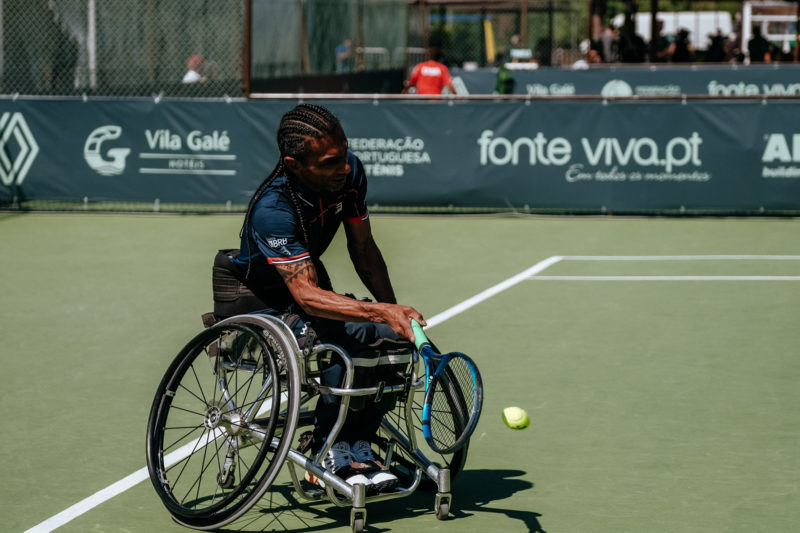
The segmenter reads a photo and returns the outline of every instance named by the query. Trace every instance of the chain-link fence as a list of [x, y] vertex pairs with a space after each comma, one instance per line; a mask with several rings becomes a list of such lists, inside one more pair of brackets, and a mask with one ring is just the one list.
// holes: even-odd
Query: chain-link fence
[[[0, 94], [57, 95], [241, 97], [252, 80], [287, 79], [286, 92], [303, 92], [302, 82], [293, 83], [290, 79], [370, 72], [379, 77], [409, 69], [425, 58], [425, 46], [441, 48], [447, 65], [469, 68], [495, 66], [515, 54], [544, 66], [569, 66], [597, 51], [604, 62], [625, 61], [625, 46], [637, 32], [649, 48], [636, 60], [651, 60], [649, 13], [654, 0], [510, 0], [506, 1], [366, 0], [0, 0]], [[682, 27], [688, 27], [698, 61], [727, 61], [747, 51], [741, 44], [741, 0], [692, 1], [688, 0], [659, 0], [659, 19], [665, 21], [665, 44]], [[616, 26], [617, 55], [611, 57], [604, 49], [602, 29], [612, 21]], [[725, 55], [718, 57], [709, 52], [711, 35], [717, 28], [724, 29]], [[784, 61], [789, 56], [779, 47], [770, 56]], [[623, 26], [624, 16], [638, 10], [631, 25]], [[703, 25], [700, 18], [713, 15], [713, 21]], [[245, 40], [250, 29], [250, 47]]]
[[252, 78], [260, 78], [357, 72], [367, 70], [385, 70], [404, 67], [406, 62], [404, 54], [408, 8], [408, 0], [252, 0]]
[[244, 96], [242, 62], [244, 46], [245, 0], [0, 0], [1, 31], [0, 42], [0, 94], [59, 95], [148, 96], [155, 95], [200, 97], [209, 96]]

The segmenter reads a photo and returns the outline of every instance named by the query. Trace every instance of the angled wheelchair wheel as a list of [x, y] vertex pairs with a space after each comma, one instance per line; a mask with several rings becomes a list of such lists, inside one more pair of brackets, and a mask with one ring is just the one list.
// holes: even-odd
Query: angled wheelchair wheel
[[233, 318], [200, 333], [178, 354], [159, 385], [151, 410], [147, 433], [147, 463], [152, 483], [173, 518], [183, 525], [198, 529], [214, 529], [229, 523], [244, 514], [263, 494], [277, 475], [290, 447], [297, 421], [299, 386], [292, 348], [280, 331], [267, 321], [255, 319], [237, 320]]

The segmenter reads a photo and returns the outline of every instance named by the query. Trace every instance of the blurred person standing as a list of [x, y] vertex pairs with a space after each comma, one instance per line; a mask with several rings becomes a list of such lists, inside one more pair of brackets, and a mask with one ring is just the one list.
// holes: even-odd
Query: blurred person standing
[[206, 81], [206, 77], [200, 74], [200, 70], [203, 64], [204, 60], [203, 56], [199, 54], [194, 54], [187, 59], [187, 71], [182, 79], [182, 83], [191, 83], [204, 82]]
[[669, 52], [670, 42], [663, 34], [664, 21], [657, 19], [656, 24], [656, 34], [651, 40], [650, 44], [649, 57], [650, 62], [667, 62], [669, 58]]
[[498, 72], [496, 77], [495, 94], [513, 94], [515, 85], [514, 73], [508, 67], [506, 63], [506, 58], [504, 53], [500, 52], [496, 54], [495, 61], [498, 68]]
[[352, 46], [352, 41], [349, 39], [344, 39], [344, 41], [337, 46], [335, 50], [336, 60], [336, 73], [343, 73], [352, 72], [354, 65], [354, 56]]
[[670, 58], [673, 63], [684, 63], [693, 62], [695, 59], [695, 51], [689, 39], [689, 29], [681, 28], [678, 33], [674, 42], [670, 46], [668, 50]]
[[619, 55], [619, 35], [613, 24], [609, 23], [599, 38], [601, 47], [600, 50], [602, 57], [604, 63], [614, 63], [618, 61]]
[[417, 94], [440, 94], [445, 87], [453, 94], [457, 94], [448, 69], [441, 61], [443, 53], [437, 48], [431, 48], [428, 52], [428, 60], [418, 64], [414, 67], [409, 78], [405, 83], [402, 92], [407, 93], [411, 87], [416, 87]]
[[753, 36], [749, 41], [747, 46], [748, 46], [749, 57], [751, 62], [762, 62], [770, 60], [767, 58], [770, 48], [770, 43], [762, 36], [761, 29], [758, 25], [753, 27]]
[[726, 39], [723, 35], [721, 29], [717, 29], [716, 34], [709, 35], [710, 43], [706, 56], [706, 62], [724, 62], [727, 56], [726, 49]]

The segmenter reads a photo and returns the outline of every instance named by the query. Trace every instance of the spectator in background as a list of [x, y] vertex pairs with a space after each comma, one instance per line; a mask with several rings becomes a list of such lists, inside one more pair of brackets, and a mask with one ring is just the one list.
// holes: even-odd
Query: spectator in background
[[514, 73], [506, 66], [505, 54], [501, 52], [496, 54], [495, 61], [498, 67], [498, 71], [496, 79], [495, 94], [513, 94], [515, 85]]
[[354, 58], [352, 46], [352, 41], [349, 39], [345, 39], [342, 43], [337, 46], [335, 50], [336, 58], [336, 72], [341, 73], [352, 72], [354, 65]]
[[520, 35], [514, 34], [511, 38], [511, 47], [509, 55], [512, 62], [528, 62], [533, 60], [533, 52], [530, 48], [523, 45]]
[[595, 48], [591, 46], [591, 42], [587, 39], [580, 43], [579, 47], [582, 55], [582, 57], [573, 63], [572, 68], [574, 70], [586, 70], [592, 65], [602, 63], [602, 59], [599, 53]]
[[651, 62], [667, 62], [669, 58], [669, 50], [670, 42], [663, 34], [664, 21], [657, 19], [656, 24], [656, 33], [650, 44], [650, 51], [649, 58]]
[[203, 55], [194, 54], [187, 59], [187, 71], [182, 79], [182, 83], [190, 83], [205, 82], [207, 78], [199, 73], [204, 61]]
[[600, 40], [601, 47], [600, 50], [602, 57], [604, 63], [614, 63], [618, 61], [619, 41], [619, 35], [613, 24], [609, 24], [601, 35]]
[[638, 63], [645, 62], [647, 58], [647, 47], [643, 38], [635, 32], [635, 28], [632, 20], [629, 20], [623, 27], [620, 33], [619, 46], [619, 60], [626, 63]]
[[456, 94], [448, 68], [441, 62], [442, 54], [438, 48], [431, 48], [428, 52], [428, 60], [418, 64], [413, 69], [411, 75], [404, 85], [402, 92], [407, 94], [411, 87], [415, 87], [418, 94], [441, 94], [444, 87], [447, 87], [452, 94]]
[[709, 35], [710, 41], [711, 41], [706, 55], [706, 61], [711, 62], [724, 62], [726, 59], [726, 40], [722, 33], [721, 29], [717, 29], [716, 35]]
[[767, 57], [770, 47], [770, 43], [763, 37], [760, 26], [753, 26], [753, 37], [749, 40], [748, 45], [749, 58], [751, 62], [762, 62], [770, 60]]
[[673, 63], [684, 63], [693, 62], [695, 59], [695, 51], [689, 39], [689, 30], [682, 28], [678, 32], [675, 40], [668, 49], [670, 58]]

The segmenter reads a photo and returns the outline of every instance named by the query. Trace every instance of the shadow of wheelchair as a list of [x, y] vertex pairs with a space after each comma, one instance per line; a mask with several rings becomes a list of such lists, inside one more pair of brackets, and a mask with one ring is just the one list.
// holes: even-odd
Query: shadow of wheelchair
[[[349, 524], [350, 507], [340, 508], [326, 502], [310, 503], [297, 498], [293, 487], [289, 484], [275, 485], [246, 515], [226, 528], [217, 531], [242, 532], [279, 531], [294, 532], [323, 531], [345, 527]], [[508, 498], [518, 492], [531, 489], [534, 483], [518, 478], [526, 473], [519, 470], [484, 470], [465, 470], [453, 485], [453, 505], [449, 520], [466, 518], [477, 513], [492, 513], [501, 514], [520, 522], [532, 533], [546, 533], [539, 520], [542, 515], [534, 511], [492, 507], [487, 504]], [[406, 498], [369, 504], [367, 530], [371, 532], [392, 532], [392, 527], [385, 527], [396, 520], [428, 515], [432, 519], [435, 492], [421, 489]]]

